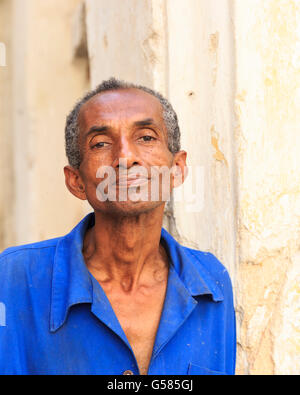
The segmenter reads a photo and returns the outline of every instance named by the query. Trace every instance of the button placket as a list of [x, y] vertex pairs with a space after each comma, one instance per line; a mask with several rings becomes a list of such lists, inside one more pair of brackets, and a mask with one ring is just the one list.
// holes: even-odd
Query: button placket
[[127, 370], [123, 372], [123, 375], [134, 375], [134, 374], [131, 370]]

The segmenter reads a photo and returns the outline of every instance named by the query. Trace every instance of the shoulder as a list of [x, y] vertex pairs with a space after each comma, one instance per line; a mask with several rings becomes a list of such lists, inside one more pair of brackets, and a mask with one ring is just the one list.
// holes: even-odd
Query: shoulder
[[232, 294], [232, 284], [231, 280], [230, 275], [227, 269], [213, 253], [192, 249], [187, 247], [183, 247], [185, 253], [189, 256], [200, 275], [201, 274], [206, 273], [213, 281], [223, 292]]
[[192, 258], [195, 263], [204, 267], [212, 274], [219, 276], [225, 275], [229, 275], [227, 270], [226, 268], [215, 255], [210, 252], [208, 252], [192, 249], [187, 247], [183, 247], [186, 254], [187, 253]]
[[0, 272], [4, 270], [7, 265], [20, 266], [32, 265], [38, 261], [41, 263], [43, 263], [52, 259], [55, 253], [55, 250], [60, 238], [57, 238], [34, 243], [11, 247], [4, 250], [0, 255]]
[[38, 297], [39, 300], [46, 300], [44, 295], [49, 295], [51, 284], [54, 260], [56, 251], [56, 247], [59, 239], [54, 239], [46, 241], [14, 247], [10, 247], [0, 254], [0, 282], [2, 285], [0, 288], [0, 300], [8, 306], [12, 312], [14, 309], [12, 305], [25, 306], [30, 305]]

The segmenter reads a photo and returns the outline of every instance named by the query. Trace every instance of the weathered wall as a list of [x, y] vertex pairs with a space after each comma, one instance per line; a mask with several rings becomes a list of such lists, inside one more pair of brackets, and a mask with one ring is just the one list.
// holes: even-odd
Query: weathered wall
[[300, 6], [299, 1], [285, 0], [244, 0], [235, 2], [236, 76], [236, 131], [239, 204], [238, 216], [239, 220], [238, 236], [239, 244], [239, 278], [237, 284], [238, 307], [241, 319], [240, 346], [241, 372], [287, 374], [300, 374], [300, 315], [300, 255], [299, 251], [300, 239], [300, 133]]
[[14, 232], [12, 224], [12, 216], [7, 213], [12, 213], [13, 197], [13, 178], [12, 145], [12, 130], [11, 126], [12, 120], [12, 101], [11, 84], [12, 78], [11, 55], [11, 43], [12, 39], [11, 18], [11, 1], [2, 1], [0, 3], [0, 41], [6, 46], [6, 67], [0, 67], [0, 177], [1, 181], [0, 196], [0, 249], [14, 242]]
[[[9, 158], [13, 163], [5, 177], [5, 190], [13, 189], [13, 197], [0, 207], [5, 207], [5, 218], [1, 228], [7, 230], [7, 222], [11, 223], [14, 233], [14, 239], [9, 241], [18, 244], [57, 236], [68, 231], [85, 212], [85, 206], [69, 194], [64, 184], [63, 167], [66, 162], [64, 151], [64, 125], [67, 112], [88, 87], [87, 61], [72, 58], [72, 35], [71, 22], [79, 0], [64, 2], [58, 1], [18, 0], [10, 1], [2, 0], [1, 4], [10, 3], [10, 12], [6, 16], [2, 14], [4, 27], [12, 29], [7, 45], [9, 53], [11, 53], [10, 62], [3, 72], [10, 74], [11, 94], [12, 105], [8, 110], [5, 97], [1, 95], [1, 100], [8, 111], [4, 117], [10, 137], [10, 142], [13, 149]], [[7, 158], [6, 148], [0, 147]], [[3, 247], [10, 244], [7, 239]]]

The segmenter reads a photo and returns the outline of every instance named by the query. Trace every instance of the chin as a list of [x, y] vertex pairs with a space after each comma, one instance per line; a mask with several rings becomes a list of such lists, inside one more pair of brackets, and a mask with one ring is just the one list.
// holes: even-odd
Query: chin
[[160, 206], [164, 205], [166, 203], [157, 201], [156, 202], [142, 201], [132, 202], [134, 201], [125, 201], [121, 202], [115, 201], [114, 202], [106, 201], [101, 204], [101, 207], [94, 207], [95, 211], [99, 211], [103, 213], [108, 214], [112, 216], [126, 216], [130, 217], [133, 216], [137, 216], [151, 211]]

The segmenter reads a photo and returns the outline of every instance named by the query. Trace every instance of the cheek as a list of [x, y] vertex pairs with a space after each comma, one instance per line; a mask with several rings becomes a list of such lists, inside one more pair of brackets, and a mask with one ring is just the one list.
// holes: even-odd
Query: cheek
[[83, 182], [85, 186], [86, 196], [90, 195], [93, 189], [95, 189], [95, 185], [97, 184], [97, 173], [99, 166], [99, 162], [95, 163], [94, 161], [86, 161], [86, 160], [81, 163], [80, 170], [80, 174]]
[[144, 153], [143, 158], [143, 159], [148, 165], [159, 166], [167, 166], [171, 167], [173, 163], [173, 155], [169, 150], [165, 148], [157, 149], [154, 148]]
[[83, 159], [81, 165], [82, 177], [84, 182], [88, 184], [92, 182], [97, 179], [97, 173], [100, 167], [107, 166], [110, 162], [103, 156], [101, 157], [87, 153]]

